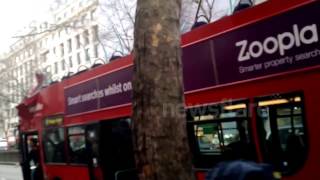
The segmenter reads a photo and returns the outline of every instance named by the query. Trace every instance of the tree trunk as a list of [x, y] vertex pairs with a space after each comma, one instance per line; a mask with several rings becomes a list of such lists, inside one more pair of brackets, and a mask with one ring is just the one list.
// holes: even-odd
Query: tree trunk
[[179, 23], [181, 0], [138, 0], [137, 6], [135, 27], [134, 56], [133, 98], [133, 128], [135, 155], [136, 163], [138, 170], [140, 180], [189, 180], [194, 179], [192, 171], [191, 157], [189, 149], [186, 131], [186, 123], [184, 109], [184, 101], [182, 77], [182, 70]]

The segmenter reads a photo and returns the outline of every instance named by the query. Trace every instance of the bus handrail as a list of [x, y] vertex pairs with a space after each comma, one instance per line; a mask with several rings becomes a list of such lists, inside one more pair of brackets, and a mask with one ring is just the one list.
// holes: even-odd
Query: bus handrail
[[131, 169], [127, 169], [116, 171], [115, 174], [115, 180], [118, 180], [119, 173], [120, 174], [127, 172], [133, 171], [137, 169], [135, 168], [129, 168]]

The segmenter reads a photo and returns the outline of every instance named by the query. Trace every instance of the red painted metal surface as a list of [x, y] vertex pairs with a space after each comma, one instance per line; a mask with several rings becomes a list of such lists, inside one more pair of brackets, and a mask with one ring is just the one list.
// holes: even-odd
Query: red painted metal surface
[[84, 166], [77, 166], [55, 165], [45, 165], [44, 167], [45, 173], [48, 179], [50, 180], [56, 178], [54, 177], [59, 177], [63, 179], [64, 180], [85, 180], [89, 179], [89, 177], [88, 168]]

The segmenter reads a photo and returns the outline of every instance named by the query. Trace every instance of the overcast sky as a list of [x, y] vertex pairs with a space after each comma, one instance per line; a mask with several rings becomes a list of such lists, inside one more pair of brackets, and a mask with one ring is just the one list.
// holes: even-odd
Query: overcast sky
[[1, 21], [0, 28], [0, 54], [7, 49], [11, 43], [15, 41], [15, 39], [11, 38], [16, 32], [29, 24], [32, 20], [39, 19], [45, 19], [45, 16], [48, 16], [48, 11], [50, 3], [54, 0], [5, 0], [0, 2], [0, 23]]
[[[50, 4], [55, 0], [5, 0], [0, 3], [0, 45], [0, 54], [7, 50], [11, 44], [18, 39], [12, 38], [17, 32], [27, 26], [32, 20], [43, 21], [49, 18], [50, 15], [48, 11]], [[215, 11], [219, 13], [219, 11], [224, 10], [224, 11], [228, 9], [230, 0], [215, 0]], [[236, 2], [239, 0], [231, 0], [232, 2]], [[219, 15], [219, 16], [224, 15], [224, 13]]]

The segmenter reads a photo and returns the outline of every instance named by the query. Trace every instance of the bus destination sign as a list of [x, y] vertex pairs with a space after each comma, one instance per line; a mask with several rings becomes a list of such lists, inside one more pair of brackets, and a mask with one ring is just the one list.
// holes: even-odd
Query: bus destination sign
[[63, 123], [63, 117], [61, 116], [56, 116], [52, 117], [49, 117], [45, 119], [44, 124], [45, 127], [54, 127], [61, 126]]

